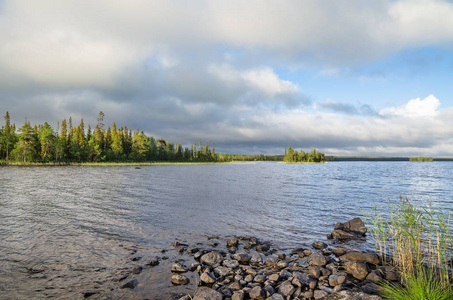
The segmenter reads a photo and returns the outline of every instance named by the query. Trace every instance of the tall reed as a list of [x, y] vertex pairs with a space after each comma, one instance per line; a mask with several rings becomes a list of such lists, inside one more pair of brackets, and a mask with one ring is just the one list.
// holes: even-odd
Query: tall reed
[[453, 242], [450, 223], [452, 212], [444, 213], [442, 208], [434, 208], [431, 204], [428, 208], [416, 209], [407, 198], [400, 197], [399, 201], [395, 204], [389, 199], [390, 212], [389, 221], [385, 220], [380, 214], [375, 205], [374, 214], [371, 218], [373, 225], [371, 232], [377, 248], [384, 262], [396, 266], [401, 274], [402, 282], [406, 289], [418, 285], [420, 280], [427, 279], [426, 285], [435, 284], [441, 290], [447, 291], [448, 295], [453, 297], [451, 285], [452, 256]]

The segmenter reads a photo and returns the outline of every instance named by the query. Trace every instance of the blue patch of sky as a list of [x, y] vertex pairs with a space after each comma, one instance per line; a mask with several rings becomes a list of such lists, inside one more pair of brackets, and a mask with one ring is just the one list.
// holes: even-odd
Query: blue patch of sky
[[411, 49], [400, 52], [385, 59], [365, 65], [339, 69], [332, 68], [329, 75], [323, 74], [322, 69], [310, 69], [294, 71], [279, 69], [275, 70], [281, 79], [288, 80], [299, 85], [303, 93], [307, 95], [315, 102], [320, 102], [328, 100], [359, 106], [366, 104], [370, 105], [377, 110], [390, 106], [397, 106], [405, 104], [410, 100], [418, 97], [422, 99], [432, 94], [439, 99], [443, 108], [453, 107], [453, 49], [442, 47], [427, 47], [423, 48]]

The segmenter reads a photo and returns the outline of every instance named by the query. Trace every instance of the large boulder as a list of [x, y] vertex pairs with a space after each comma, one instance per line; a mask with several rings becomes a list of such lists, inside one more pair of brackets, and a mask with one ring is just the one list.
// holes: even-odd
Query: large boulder
[[361, 219], [357, 217], [345, 223], [338, 223], [336, 224], [334, 229], [331, 234], [332, 238], [341, 240], [354, 239], [358, 237], [365, 236], [367, 231], [367, 229], [365, 225]]
[[349, 252], [344, 255], [343, 255], [339, 258], [343, 261], [361, 261], [370, 263], [376, 265], [378, 265], [380, 262], [378, 255], [374, 254], [367, 253], [355, 251], [351, 252]]
[[344, 266], [346, 270], [347, 273], [352, 275], [354, 277], [359, 280], [363, 280], [366, 278], [370, 271], [366, 263], [360, 262], [353, 262], [347, 261], [349, 262], [345, 262]]
[[217, 265], [221, 264], [223, 260], [223, 255], [216, 251], [211, 251], [201, 256], [201, 262], [206, 265], [211, 265], [209, 266]]

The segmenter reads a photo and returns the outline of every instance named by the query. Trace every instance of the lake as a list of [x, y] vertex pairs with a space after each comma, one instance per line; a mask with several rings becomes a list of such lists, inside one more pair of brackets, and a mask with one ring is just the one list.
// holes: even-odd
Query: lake
[[[401, 194], [419, 207], [431, 205], [451, 210], [453, 206], [453, 165], [449, 162], [416, 163], [404, 162], [334, 162], [325, 164], [293, 164], [271, 163], [241, 164], [160, 165], [137, 167], [132, 166], [0, 167], [0, 299], [42, 298], [83, 299], [85, 291], [94, 290], [98, 292], [89, 299], [169, 297], [165, 290], [180, 292], [194, 287], [172, 287], [168, 280], [169, 272], [164, 266], [148, 269], [138, 276], [140, 284], [135, 290], [119, 290], [117, 280], [125, 269], [134, 264], [132, 258], [140, 255], [144, 261], [165, 252], [171, 262], [179, 256], [170, 245], [177, 240], [191, 245], [209, 243], [212, 239], [239, 236], [254, 236], [262, 240], [271, 242], [272, 246], [284, 252], [299, 247], [309, 247], [313, 241], [324, 241], [336, 222], [344, 222], [355, 217], [363, 217], [363, 212], [371, 212], [376, 204], [386, 213], [388, 197], [396, 201]], [[373, 247], [370, 238], [351, 246], [367, 249]]]

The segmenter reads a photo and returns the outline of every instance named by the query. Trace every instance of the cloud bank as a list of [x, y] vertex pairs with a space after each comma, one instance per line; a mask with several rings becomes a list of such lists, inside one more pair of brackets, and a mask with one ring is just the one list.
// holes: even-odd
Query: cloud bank
[[106, 114], [106, 123], [112, 122], [143, 130], [149, 134], [188, 144], [199, 139], [214, 141], [219, 151], [250, 153], [281, 153], [286, 146], [305, 148], [317, 147], [330, 155], [453, 155], [451, 124], [452, 109], [441, 107], [440, 102], [434, 95], [416, 95], [425, 99], [402, 98], [397, 105], [377, 105], [364, 99], [359, 103], [347, 103], [333, 99], [319, 99], [317, 95], [308, 93], [311, 81], [301, 79], [296, 74], [314, 73], [342, 77], [341, 70], [353, 70], [408, 49], [428, 46], [453, 47], [453, 4], [448, 1], [433, 0], [397, 1], [384, 0], [371, 3], [355, 0], [346, 3], [330, 0], [211, 1], [207, 0], [185, 1], [171, 0], [167, 1], [133, 0], [129, 1], [103, 0], [93, 2], [45, 0], [34, 1], [6, 0], [0, 6], [0, 109], [11, 113], [17, 124], [26, 117], [32, 122], [41, 123], [47, 121], [55, 126], [57, 121], [70, 116], [75, 120], [83, 117], [93, 125], [100, 109]]

